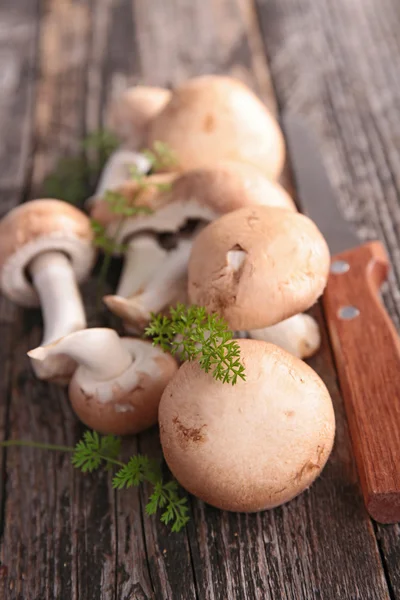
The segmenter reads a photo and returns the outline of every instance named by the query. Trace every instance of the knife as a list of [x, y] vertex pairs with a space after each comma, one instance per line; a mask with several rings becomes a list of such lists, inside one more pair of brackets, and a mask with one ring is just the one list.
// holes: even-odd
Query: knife
[[322, 301], [351, 435], [352, 444], [366, 507], [370, 515], [379, 523], [392, 523], [400, 521], [400, 338], [380, 299], [379, 291], [388, 274], [389, 262], [383, 245], [378, 240], [362, 244], [340, 213], [332, 186], [325, 171], [318, 147], [307, 126], [299, 117], [285, 114], [282, 122], [292, 166], [298, 198], [302, 211], [314, 221], [327, 241], [332, 257], [330, 273]]

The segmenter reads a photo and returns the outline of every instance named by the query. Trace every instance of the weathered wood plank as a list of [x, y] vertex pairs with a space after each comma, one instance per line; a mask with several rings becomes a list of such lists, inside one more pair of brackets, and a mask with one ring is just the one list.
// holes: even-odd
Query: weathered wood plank
[[[85, 478], [74, 472], [67, 456], [29, 451], [23, 452], [8, 451], [7, 468], [7, 496], [2, 559], [8, 567], [7, 598], [115, 598], [115, 558], [113, 553], [116, 543], [114, 495], [106, 475]], [[53, 1], [45, 4], [41, 22], [38, 66], [40, 73], [34, 117], [35, 152], [29, 198], [37, 194], [44, 176], [52, 170], [58, 157], [69, 151], [76, 151], [84, 134], [87, 105], [88, 71], [99, 58], [91, 44], [91, 17], [89, 3], [70, 0], [64, 2]], [[13, 371], [9, 434], [13, 438], [27, 438], [63, 444], [74, 444], [81, 430], [69, 406], [64, 390], [35, 381], [25, 352], [40, 342], [40, 315], [37, 311], [25, 314], [24, 325], [25, 333], [16, 350]]]
[[[350, 3], [342, 0], [333, 3], [326, 0], [317, 3], [307, 0], [300, 3], [295, 0], [271, 1], [257, 0], [267, 51], [279, 101], [282, 107], [305, 116], [320, 138], [321, 147], [332, 182], [337, 189], [340, 206], [343, 212], [354, 225], [363, 239], [379, 238], [385, 245], [391, 257], [393, 269], [383, 298], [400, 332], [400, 165], [398, 152], [400, 135], [398, 116], [400, 105], [400, 83], [398, 77], [400, 54], [398, 30], [400, 16], [398, 3], [394, 0], [356, 0]], [[375, 526], [382, 557], [390, 582], [393, 597], [400, 597], [400, 583], [398, 567], [400, 559], [399, 526]]]
[[[238, 515], [219, 512], [194, 500], [194, 522], [191, 526], [191, 544], [201, 598], [218, 598], [222, 590], [227, 589], [227, 598], [292, 599], [383, 599], [389, 596], [371, 524], [364, 509], [351, 453], [349, 437], [331, 360], [327, 338], [325, 333], [320, 353], [311, 361], [311, 365], [324, 379], [333, 398], [337, 423], [337, 433], [334, 451], [320, 479], [305, 493], [283, 507], [256, 515]], [[323, 326], [319, 311], [316, 311], [319, 320]]]
[[[223, 593], [229, 598], [255, 597], [273, 598], [284, 590], [287, 598], [333, 598], [330, 586], [326, 584], [325, 570], [330, 571], [331, 583], [339, 593], [334, 597], [386, 598], [388, 594], [371, 525], [362, 506], [339, 396], [331, 375], [331, 390], [337, 404], [339, 445], [325, 474], [311, 491], [286, 507], [263, 515], [245, 517], [220, 513], [193, 500], [194, 522], [189, 528], [189, 538], [196, 575], [197, 590], [200, 598], [219, 598]], [[259, 91], [266, 90], [267, 70], [257, 53], [259, 80], [254, 77], [254, 56], [257, 51], [257, 25], [248, 3], [239, 4], [215, 2], [210, 10], [215, 18], [219, 14], [218, 29], [224, 54], [223, 71], [229, 69]], [[168, 31], [168, 27], [158, 30], [147, 13], [143, 17], [138, 13], [136, 23], [145, 22], [139, 37], [141, 57], [151, 53], [145, 48]], [[156, 69], [160, 68], [160, 79], [150, 82], [163, 83], [166, 71], [163, 61], [179, 50], [180, 36], [175, 36], [167, 43], [175, 49], [168, 54], [158, 44], [156, 52], [158, 57]], [[333, 371], [327, 344], [319, 358], [318, 370], [326, 376]], [[340, 573], [332, 566], [340, 555], [348, 537], [354, 539], [353, 549], [348, 548], [348, 561], [341, 561]], [[187, 53], [193, 52], [192, 64], [196, 65], [198, 46], [203, 48], [203, 57], [207, 55], [207, 39], [200, 40], [195, 37]], [[168, 5], [158, 17], [165, 23], [172, 8]], [[354, 548], [368, 557], [367, 561], [358, 559]], [[308, 532], [312, 533], [313, 545], [304, 541]], [[209, 65], [209, 71], [219, 72], [218, 63]], [[285, 542], [290, 532], [295, 532], [290, 543]], [[193, 32], [193, 36], [201, 36], [200, 27]], [[317, 564], [314, 547], [318, 549], [319, 560]], [[211, 23], [208, 28], [208, 40], [213, 27]], [[185, 15], [179, 20], [186, 26]], [[191, 72], [184, 71], [182, 77], [189, 76]], [[336, 463], [335, 479], [331, 474]], [[337, 488], [345, 493], [343, 497], [338, 493]], [[342, 523], [346, 523], [348, 531], [342, 528]], [[251, 49], [248, 39], [250, 34], [252, 42]], [[154, 68], [149, 77], [155, 77]], [[181, 81], [178, 76], [171, 81]], [[316, 535], [317, 531], [325, 543]]]
[[[32, 113], [35, 79], [36, 45], [39, 19], [37, 2], [28, 0], [6, 0], [0, 7], [0, 128], [1, 132], [0, 155], [0, 217], [23, 199], [30, 169], [30, 155], [32, 148]], [[21, 329], [18, 324], [21, 314], [18, 309], [1, 296], [0, 306], [0, 439], [5, 439], [8, 429], [8, 413], [11, 366], [15, 350], [15, 343]], [[0, 451], [0, 544], [3, 527], [6, 476], [5, 471], [6, 453]], [[0, 595], [6, 597], [8, 581], [7, 577], [9, 566], [2, 555], [0, 547]]]
[[[7, 597], [95, 599], [229, 599], [252, 598], [338, 599], [359, 598], [363, 600], [389, 598], [370, 521], [363, 509], [326, 338], [322, 351], [313, 364], [327, 381], [334, 399], [338, 423], [338, 435], [333, 457], [319, 481], [307, 492], [285, 507], [258, 515], [238, 515], [222, 513], [191, 499], [192, 520], [186, 532], [173, 536], [156, 520], [143, 516], [147, 490], [122, 492], [116, 498], [107, 475], [84, 477], [72, 471], [68, 457], [29, 451], [8, 452], [6, 525], [2, 555], [12, 567], [7, 582]], [[89, 3], [72, 0], [61, 3], [48, 1], [42, 24], [40, 99], [35, 115], [37, 151], [33, 166], [34, 189], [39, 188], [42, 178], [52, 167], [57, 156], [76, 148], [86, 128], [95, 128], [104, 118], [104, 108], [114, 92], [129, 83], [173, 84], [200, 73], [231, 73], [247, 82], [271, 102], [268, 71], [262, 54], [255, 13], [246, 0], [192, 0], [154, 1], [151, 8], [141, 0], [97, 0], [89, 13]], [[38, 316], [25, 322], [27, 332], [16, 351], [11, 409], [10, 436], [73, 444], [81, 431], [62, 390], [35, 381], [24, 353], [40, 341]], [[160, 452], [155, 430], [127, 443], [127, 455], [138, 449], [152, 454]], [[276, 29], [282, 28], [282, 14], [274, 12]], [[87, 300], [94, 293], [89, 285]]]

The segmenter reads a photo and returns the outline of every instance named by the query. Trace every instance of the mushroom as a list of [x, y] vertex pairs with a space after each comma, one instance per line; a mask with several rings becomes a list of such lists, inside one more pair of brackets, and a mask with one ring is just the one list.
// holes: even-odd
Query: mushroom
[[259, 341], [243, 339], [239, 341], [241, 360], [245, 367], [246, 381], [239, 380], [235, 386], [217, 382], [200, 368], [198, 361], [185, 362], [165, 389], [159, 407], [159, 420], [162, 449], [167, 463], [173, 475], [186, 490], [215, 507], [228, 511], [252, 512], [273, 508], [290, 500], [310, 486], [324, 468], [333, 446], [335, 429], [335, 417], [329, 393], [321, 379], [307, 364], [274, 345]]
[[[170, 177], [171, 190], [162, 193], [146, 188], [147, 196], [136, 196], [135, 205], [146, 205], [155, 212], [149, 215], [143, 215], [128, 219], [123, 224], [119, 225], [105, 203], [98, 202], [91, 213], [95, 218], [107, 226], [111, 236], [118, 234], [118, 243], [126, 243], [141, 231], [177, 233], [189, 222], [205, 223], [215, 219], [222, 213], [232, 211], [241, 206], [253, 205], [277, 206], [291, 210], [296, 210], [293, 201], [283, 188], [267, 179], [254, 166], [228, 161], [224, 161], [213, 167], [206, 167], [192, 170], [178, 176], [172, 174], [154, 175], [147, 178], [148, 182], [162, 182], [162, 178]], [[152, 290], [143, 294], [137, 299], [137, 292], [128, 294], [128, 298], [119, 292], [114, 296], [107, 296], [105, 302], [111, 310], [126, 320], [135, 331], [145, 324], [144, 316], [150, 312], [150, 308], [146, 309], [143, 302], [157, 294], [159, 310], [169, 302], [175, 285], [179, 287], [178, 296], [182, 299], [182, 286], [183, 264], [176, 272], [176, 279], [171, 278], [170, 268], [175, 269], [176, 251], [169, 262], [159, 264], [160, 271], [166, 268], [165, 276], [160, 279], [171, 287], [163, 292], [159, 282], [153, 284], [148, 280]], [[133, 200], [137, 191], [137, 182], [132, 181], [125, 184], [118, 189], [129, 201]], [[128, 266], [124, 271], [132, 282], [141, 276]], [[136, 323], [137, 309], [141, 304], [142, 317]], [[198, 229], [194, 227], [188, 235], [193, 239]], [[179, 246], [184, 254], [188, 245], [184, 242]], [[136, 264], [144, 264], [147, 257], [143, 255], [142, 260], [138, 259]]]
[[[86, 327], [86, 319], [81, 297], [77, 285], [88, 277], [95, 259], [95, 251], [92, 245], [92, 231], [88, 217], [75, 207], [62, 201], [51, 199], [42, 199], [24, 203], [7, 214], [0, 223], [0, 285], [4, 295], [19, 305], [26, 307], [41, 306], [44, 324], [43, 344], [48, 344], [72, 332]], [[39, 363], [32, 362], [33, 369], [39, 378], [53, 380], [62, 384], [68, 381], [75, 367], [74, 361], [62, 356]]]
[[[277, 183], [272, 183], [256, 169], [250, 165], [241, 164], [233, 161], [222, 161], [214, 166], [195, 169], [182, 174], [174, 173], [155, 174], [147, 176], [141, 184], [134, 180], [127, 180], [114, 189], [136, 206], [144, 206], [151, 210], [152, 214], [142, 214], [125, 220], [119, 237], [124, 239], [143, 230], [176, 233], [188, 220], [211, 221], [223, 214], [245, 206], [259, 205], [279, 207], [295, 211], [295, 205], [288, 193]], [[91, 216], [107, 227], [109, 235], [114, 235], [119, 226], [119, 218], [111, 211], [105, 198], [99, 197], [91, 207]], [[171, 187], [168, 191], [160, 191], [159, 186]]]
[[270, 179], [277, 180], [283, 168], [285, 155], [284, 138], [276, 121], [267, 109], [248, 87], [239, 81], [226, 76], [207, 75], [191, 79], [173, 90], [169, 101], [150, 123], [146, 146], [152, 146], [155, 141], [161, 141], [167, 144], [174, 152], [178, 159], [178, 169], [187, 170], [208, 164], [214, 164], [219, 160], [228, 159], [253, 164]]
[[[120, 253], [119, 247], [125, 244], [124, 262], [117, 289], [116, 296], [121, 299], [139, 293], [150, 280], [157, 269], [167, 257], [167, 251], [161, 244], [156, 234], [162, 231], [163, 223], [162, 219], [154, 225], [153, 215], [141, 214], [135, 217], [121, 219], [120, 215], [113, 213], [104, 197], [98, 196], [91, 206], [91, 217], [106, 227], [107, 233], [116, 243], [116, 254]], [[167, 185], [172, 183], [177, 175], [168, 173], [151, 175], [145, 178], [145, 185], [136, 180], [124, 180], [124, 184], [116, 187], [115, 191], [122, 193], [126, 196], [127, 200], [136, 206], [143, 206], [151, 210], [157, 210], [157, 206], [163, 202], [163, 195], [159, 190], [159, 185]]]
[[311, 357], [320, 348], [321, 338], [319, 328], [317, 322], [310, 316], [306, 314], [297, 314], [276, 324], [262, 329], [255, 329], [248, 331], [250, 338], [272, 343], [289, 352], [295, 356], [302, 359]]
[[143, 233], [133, 237], [128, 243], [124, 256], [124, 262], [123, 267], [116, 292], [117, 297], [125, 298], [131, 295], [138, 294], [152, 278], [158, 267], [164, 260], [167, 255], [167, 250], [160, 245], [156, 237], [150, 234]]
[[233, 330], [251, 330], [272, 326], [306, 309], [314, 304], [323, 291], [328, 277], [330, 261], [328, 246], [315, 224], [307, 217], [298, 213], [276, 208], [262, 207], [248, 207], [224, 215], [204, 228], [194, 241], [188, 269], [188, 286], [189, 298], [192, 303], [204, 306], [210, 312], [217, 312], [225, 319]]
[[167, 307], [181, 300], [182, 296], [186, 301], [187, 275], [187, 266], [193, 241], [183, 238], [178, 240], [177, 246], [169, 252], [166, 258], [152, 274], [151, 278], [139, 293], [132, 294], [126, 299], [117, 295], [110, 295], [103, 298], [104, 302], [110, 310], [124, 319], [130, 332], [141, 332], [150, 321], [151, 313], [161, 312]]
[[122, 184], [131, 177], [130, 169], [136, 168], [138, 173], [145, 174], [151, 169], [150, 161], [142, 154], [124, 149], [119, 149], [112, 153], [103, 169], [95, 192], [93, 196], [87, 200], [87, 207], [90, 211], [100, 201], [106, 202], [103, 197], [107, 191], [114, 191]]
[[127, 89], [114, 99], [110, 107], [108, 117], [108, 126], [120, 139], [125, 141], [129, 147], [139, 148], [145, 139], [150, 122], [157, 115], [170, 99], [171, 95], [171, 91], [160, 87], [134, 86]]
[[93, 328], [70, 334], [52, 344], [31, 350], [27, 355], [39, 362], [46, 362], [50, 357], [67, 356], [79, 364], [69, 384], [69, 396], [72, 407], [79, 419], [89, 427], [99, 432], [120, 435], [135, 434], [157, 423], [158, 406], [163, 390], [178, 368], [176, 361], [170, 355], [155, 347], [148, 341], [129, 338], [120, 338], [114, 330], [103, 328]]

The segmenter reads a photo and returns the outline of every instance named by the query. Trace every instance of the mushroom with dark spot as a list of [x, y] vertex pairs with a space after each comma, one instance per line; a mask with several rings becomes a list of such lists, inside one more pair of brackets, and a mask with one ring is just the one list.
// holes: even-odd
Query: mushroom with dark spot
[[[181, 485], [191, 493], [208, 503], [223, 510], [250, 512], [272, 508], [290, 500], [310, 486], [324, 468], [333, 446], [335, 430], [335, 418], [330, 396], [323, 382], [308, 365], [276, 346], [255, 340], [238, 340], [241, 358], [246, 370], [246, 381], [240, 380], [233, 386], [217, 382], [201, 369], [197, 361], [185, 362], [163, 392], [159, 408], [160, 435], [164, 456], [171, 471]], [[183, 423], [185, 431], [198, 433], [201, 438], [196, 442], [185, 438], [179, 425]]]

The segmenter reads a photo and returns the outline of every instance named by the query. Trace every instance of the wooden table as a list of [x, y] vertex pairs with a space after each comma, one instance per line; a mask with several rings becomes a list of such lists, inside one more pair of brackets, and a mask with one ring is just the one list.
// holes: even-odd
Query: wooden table
[[[170, 85], [201, 73], [230, 73], [248, 83], [272, 106], [270, 72], [279, 107], [304, 115], [319, 136], [330, 177], [339, 194], [340, 208], [365, 239], [376, 236], [384, 242], [393, 260], [393, 270], [383, 298], [397, 325], [400, 317], [400, 3], [396, 0], [62, 0], [3, 0], [0, 6], [0, 186], [2, 214], [21, 202], [41, 195], [41, 182], [60, 156], [77, 151], [84, 133], [101, 125], [110, 95], [128, 83]], [[310, 362], [326, 382], [334, 399], [338, 428], [334, 453], [321, 477], [311, 489], [287, 505], [269, 512], [249, 516], [218, 512], [191, 497], [191, 521], [184, 533], [170, 534], [156, 519], [143, 516], [144, 491], [113, 492], [108, 473], [84, 476], [73, 469], [68, 456], [40, 451], [11, 449], [1, 455], [0, 517], [1, 521], [0, 597], [5, 599], [42, 600], [254, 599], [357, 600], [400, 598], [400, 526], [378, 526], [369, 519], [363, 506], [341, 400], [326, 334], [321, 352]], [[0, 301], [0, 437], [30, 439], [74, 445], [82, 430], [71, 411], [64, 390], [35, 381], [25, 352], [40, 343], [40, 313], [24, 313], [2, 297]], [[130, 442], [126, 451], [160, 452], [154, 430]], [[90, 325], [106, 322], [107, 316], [90, 311]], [[85, 291], [90, 306], [92, 284]]]

